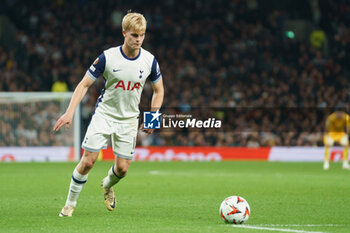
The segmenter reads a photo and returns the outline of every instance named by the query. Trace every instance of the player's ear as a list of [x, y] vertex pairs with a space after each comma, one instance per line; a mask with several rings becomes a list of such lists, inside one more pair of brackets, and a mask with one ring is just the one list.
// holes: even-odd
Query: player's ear
[[126, 32], [123, 28], [122, 33], [125, 38]]

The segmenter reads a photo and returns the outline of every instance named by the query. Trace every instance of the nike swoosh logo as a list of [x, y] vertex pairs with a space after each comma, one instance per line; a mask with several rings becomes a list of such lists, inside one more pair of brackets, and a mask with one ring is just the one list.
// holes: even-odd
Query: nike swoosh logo
[[121, 69], [113, 69], [113, 72], [117, 72], [122, 70]]
[[61, 212], [60, 215], [64, 217], [69, 216], [67, 215], [66, 215]]
[[111, 208], [115, 208], [115, 204], [116, 202], [114, 198], [114, 201], [112, 205], [111, 206], [110, 204]]

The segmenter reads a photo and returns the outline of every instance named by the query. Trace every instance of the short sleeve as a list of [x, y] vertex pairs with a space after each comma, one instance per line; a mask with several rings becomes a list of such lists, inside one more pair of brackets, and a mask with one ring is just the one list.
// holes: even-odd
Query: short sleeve
[[94, 62], [87, 71], [86, 74], [93, 80], [95, 80], [104, 72], [105, 68], [106, 61], [104, 53], [102, 53]]
[[153, 60], [151, 71], [151, 73], [149, 77], [152, 83], [155, 83], [159, 81], [160, 79], [161, 81], [162, 75], [160, 71], [159, 65], [155, 57]]

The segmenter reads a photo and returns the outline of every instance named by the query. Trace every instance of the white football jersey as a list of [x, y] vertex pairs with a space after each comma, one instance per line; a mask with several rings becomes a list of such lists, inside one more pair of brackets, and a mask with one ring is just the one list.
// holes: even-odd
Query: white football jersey
[[98, 99], [96, 104], [95, 113], [100, 114], [107, 119], [114, 121], [122, 121], [134, 119], [139, 116], [139, 104], [143, 88], [147, 78], [150, 78], [151, 82], [156, 83], [162, 78], [158, 62], [152, 54], [143, 48], [140, 48], [139, 54], [134, 58], [127, 57], [122, 50], [122, 46], [117, 46], [104, 51], [94, 62], [87, 71], [87, 74], [91, 79], [96, 80], [102, 72], [105, 80], [105, 86]]

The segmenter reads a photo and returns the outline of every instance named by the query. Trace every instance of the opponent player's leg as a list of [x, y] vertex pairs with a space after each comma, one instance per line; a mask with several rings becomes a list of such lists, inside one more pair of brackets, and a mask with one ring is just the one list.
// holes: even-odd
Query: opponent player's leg
[[330, 149], [330, 145], [331, 147], [334, 143], [333, 139], [327, 134], [324, 137], [324, 142], [325, 150], [324, 159], [323, 168], [324, 170], [328, 170], [329, 168], [329, 161]]
[[73, 172], [69, 188], [69, 190], [67, 198], [65, 205], [59, 215], [61, 217], [63, 217], [67, 216], [71, 217], [76, 206], [77, 200], [87, 180], [89, 171], [91, 170], [98, 157], [99, 153], [100, 152], [93, 152], [87, 151], [85, 150], [82, 158], [78, 164], [75, 168]]
[[345, 169], [350, 170], [350, 168], [348, 160], [348, 150], [349, 144], [348, 135], [346, 135], [341, 139], [340, 143], [343, 147], [344, 145], [343, 156], [343, 167], [342, 165], [343, 169]]
[[106, 206], [107, 209], [111, 211], [115, 209], [117, 203], [113, 188], [113, 186], [117, 184], [121, 179], [125, 177], [131, 162], [131, 159], [128, 159], [117, 157], [116, 156], [115, 163], [110, 169], [107, 176], [102, 180], [102, 186], [104, 193], [104, 202]]

